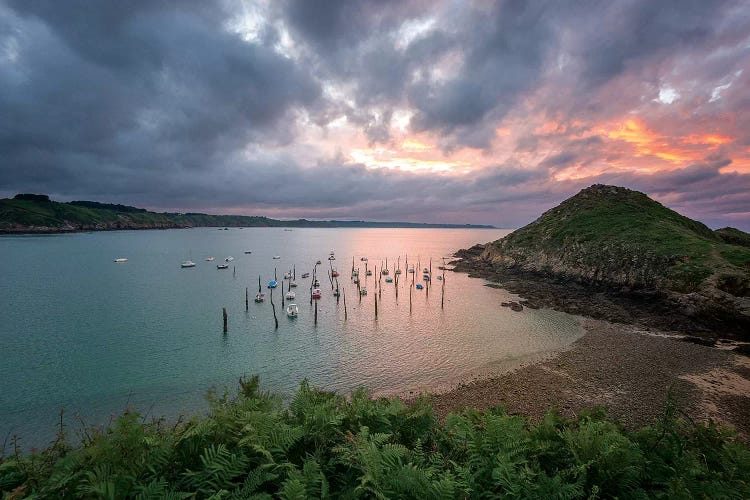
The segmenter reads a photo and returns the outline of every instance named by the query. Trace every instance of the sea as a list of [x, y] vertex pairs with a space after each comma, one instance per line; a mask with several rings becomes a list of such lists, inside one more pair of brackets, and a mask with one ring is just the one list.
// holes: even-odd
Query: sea
[[[375, 396], [407, 395], [450, 389], [460, 382], [508, 370], [569, 345], [584, 333], [577, 317], [546, 309], [511, 310], [500, 303], [518, 298], [505, 290], [486, 287], [484, 281], [441, 269], [456, 250], [500, 238], [510, 231], [494, 229], [246, 228], [195, 228], [190, 229], [0, 236], [0, 440], [8, 444], [15, 435], [23, 448], [44, 447], [54, 438], [62, 409], [64, 425], [72, 435], [82, 425], [105, 426], [126, 409], [136, 409], [147, 419], [163, 417], [169, 421], [205, 412], [207, 393], [235, 393], [240, 376], [259, 375], [262, 388], [289, 397], [305, 378], [316, 387], [345, 394], [364, 386]], [[286, 272], [295, 274], [297, 318], [288, 317], [281, 297], [289, 290]], [[320, 280], [321, 298], [311, 302], [312, 273]], [[351, 276], [356, 269], [368, 294], [361, 295]], [[275, 278], [279, 284], [272, 296], [267, 283]], [[266, 301], [254, 303], [259, 284]], [[380, 271], [386, 266], [393, 281], [388, 284]], [[195, 261], [195, 268], [181, 268], [185, 260]], [[227, 332], [223, 332], [223, 308], [227, 314]], [[431, 269], [429, 282], [424, 280], [423, 268]], [[340, 274], [336, 281], [329, 278], [332, 268]], [[340, 297], [333, 296], [337, 283]]]

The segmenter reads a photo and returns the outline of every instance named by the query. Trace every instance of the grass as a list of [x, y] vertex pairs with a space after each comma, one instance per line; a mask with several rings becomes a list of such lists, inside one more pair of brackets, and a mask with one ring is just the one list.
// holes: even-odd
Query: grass
[[668, 287], [680, 291], [693, 291], [717, 272], [745, 274], [750, 260], [750, 249], [731, 243], [750, 236], [738, 230], [729, 228], [715, 232], [706, 226], [665, 207], [642, 193], [612, 186], [592, 186], [543, 214], [540, 218], [496, 243], [503, 253], [518, 256], [523, 260], [540, 252], [555, 256], [573, 267], [603, 268], [613, 274], [632, 271], [643, 284], [654, 284], [663, 279]]
[[597, 410], [568, 421], [551, 412], [536, 425], [498, 409], [450, 415], [443, 425], [436, 421], [429, 402], [423, 400], [410, 407], [396, 399], [371, 399], [360, 389], [349, 399], [302, 384], [288, 407], [276, 396], [260, 391], [256, 377], [241, 381], [238, 396], [211, 398], [209, 414], [172, 427], [160, 420], [144, 423], [138, 413], [127, 411], [108, 430], [85, 429], [81, 446], [69, 447], [62, 430], [50, 448], [24, 456], [14, 452], [0, 461], [0, 490], [6, 498], [365, 498], [695, 498], [750, 498], [750, 452], [730, 431], [714, 426], [688, 423], [679, 418], [673, 405], [667, 403], [663, 417], [650, 426], [629, 433]]

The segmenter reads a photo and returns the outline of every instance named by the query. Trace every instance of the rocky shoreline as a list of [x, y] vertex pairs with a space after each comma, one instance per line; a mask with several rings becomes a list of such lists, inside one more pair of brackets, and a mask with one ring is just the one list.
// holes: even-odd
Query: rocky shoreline
[[668, 399], [672, 397], [684, 418], [699, 421], [711, 420], [735, 428], [744, 440], [750, 439], [750, 358], [746, 355], [750, 344], [731, 341], [726, 338], [747, 340], [747, 331], [731, 328], [718, 330], [711, 318], [688, 317], [681, 313], [669, 295], [655, 290], [629, 290], [500, 268], [482, 259], [484, 245], [457, 252], [453, 270], [491, 281], [486, 286], [505, 289], [523, 298], [517, 302], [502, 304], [523, 314], [523, 307], [545, 307], [579, 315], [586, 333], [568, 348], [547, 359], [500, 375], [461, 384], [450, 391], [430, 396], [439, 417], [466, 408], [482, 409], [501, 406], [510, 412], [539, 421], [551, 406], [567, 417], [574, 417], [583, 411], [599, 407], [631, 429], [649, 424], [663, 414]]
[[705, 339], [711, 345], [722, 337], [750, 341], [750, 327], [745, 318], [735, 318], [734, 312], [721, 309], [700, 308], [692, 310], [690, 315], [685, 313], [686, 308], [690, 308], [690, 300], [698, 298], [688, 295], [676, 294], [657, 289], [633, 288], [611, 285], [606, 283], [584, 282], [557, 275], [543, 275], [512, 268], [500, 268], [481, 258], [485, 245], [476, 245], [470, 249], [460, 250], [455, 254], [459, 259], [452, 262], [454, 271], [468, 273], [470, 277], [482, 278], [491, 282], [487, 286], [502, 288], [525, 298], [520, 304], [531, 308], [544, 307], [617, 323], [641, 325], [647, 329], [676, 331], [691, 336]]
[[746, 441], [750, 435], [750, 358], [728, 351], [680, 341], [664, 332], [647, 331], [634, 326], [586, 318], [581, 320], [587, 333], [568, 349], [545, 361], [488, 379], [482, 379], [463, 384], [448, 392], [429, 396], [440, 419], [464, 408], [482, 409], [501, 406], [511, 413], [524, 415], [534, 420], [540, 420], [551, 406], [565, 416], [573, 417], [588, 409], [599, 407], [631, 429], [651, 423], [663, 414], [668, 397], [673, 397], [681, 414], [686, 418], [698, 421], [712, 420], [735, 428]]

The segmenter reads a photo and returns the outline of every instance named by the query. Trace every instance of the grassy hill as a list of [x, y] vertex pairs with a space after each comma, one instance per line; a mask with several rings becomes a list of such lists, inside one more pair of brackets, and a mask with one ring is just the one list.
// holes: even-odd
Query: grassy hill
[[52, 201], [45, 195], [21, 194], [11, 199], [0, 199], [0, 233], [30, 233], [130, 229], [156, 229], [198, 227], [370, 227], [397, 228], [489, 228], [493, 226], [394, 222], [342, 221], [279, 220], [261, 216], [223, 215], [214, 215], [198, 213], [158, 213], [124, 205], [84, 201], [75, 201], [64, 203]]
[[664, 206], [640, 192], [613, 186], [595, 185], [585, 189], [546, 212], [532, 223], [487, 246], [484, 256], [499, 265], [522, 268], [533, 272], [559, 274], [589, 280], [636, 287], [662, 287], [681, 292], [695, 291], [708, 282], [734, 295], [746, 295], [750, 290], [750, 248], [733, 243], [750, 235], [731, 228], [715, 231]]
[[28, 232], [60, 230], [64, 231], [110, 229], [131, 229], [180, 227], [177, 223], [165, 215], [146, 211], [134, 210], [127, 210], [133, 207], [122, 207], [125, 209], [96, 208], [94, 204], [87, 206], [76, 204], [81, 202], [63, 203], [48, 201], [24, 199], [0, 199], [0, 231], [9, 232]]

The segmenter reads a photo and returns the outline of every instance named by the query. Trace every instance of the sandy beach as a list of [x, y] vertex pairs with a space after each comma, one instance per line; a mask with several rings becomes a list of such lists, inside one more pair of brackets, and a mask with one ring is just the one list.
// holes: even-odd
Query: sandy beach
[[541, 418], [550, 407], [557, 408], [563, 416], [572, 417], [585, 409], [604, 407], [609, 415], [619, 420], [627, 427], [632, 428], [650, 423], [663, 412], [668, 395], [671, 391], [684, 417], [699, 421], [713, 420], [735, 428], [746, 441], [750, 435], [750, 358], [729, 351], [683, 341], [668, 332], [647, 331], [636, 326], [583, 318], [582, 323], [587, 333], [569, 348], [545, 360], [492, 378], [477, 380], [463, 384], [448, 392], [431, 396], [436, 412], [441, 419], [451, 412], [470, 407], [482, 409], [501, 405], [511, 413], [525, 415], [534, 420]]

